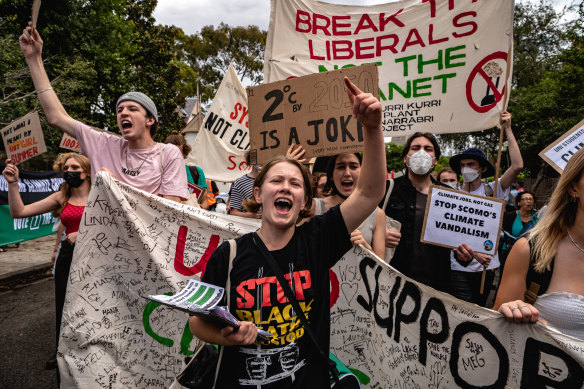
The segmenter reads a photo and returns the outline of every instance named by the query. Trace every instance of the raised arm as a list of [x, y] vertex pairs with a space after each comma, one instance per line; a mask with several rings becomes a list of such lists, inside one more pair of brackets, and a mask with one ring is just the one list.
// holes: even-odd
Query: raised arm
[[501, 186], [504, 191], [511, 186], [511, 185], [523, 168], [523, 161], [518, 144], [514, 136], [511, 126], [511, 121], [512, 115], [506, 111], [502, 111], [500, 118], [500, 123], [504, 130], [508, 145], [508, 149], [511, 162], [511, 166], [507, 169], [500, 179]]
[[353, 116], [363, 125], [364, 146], [363, 159], [360, 176], [354, 191], [340, 206], [341, 211], [348, 231], [353, 231], [370, 215], [381, 200], [384, 194], [385, 185], [386, 161], [384, 143], [381, 122], [381, 114], [382, 108], [379, 100], [369, 93], [364, 93], [345, 77], [345, 82], [348, 95], [352, 104]]
[[10, 214], [12, 218], [23, 218], [43, 214], [58, 208], [60, 204], [59, 200], [62, 196], [61, 192], [56, 192], [44, 199], [28, 205], [24, 205], [19, 192], [18, 176], [19, 176], [17, 167], [9, 158], [6, 162], [6, 166], [2, 173], [8, 184], [8, 198]]
[[33, 29], [29, 26], [24, 29], [22, 34], [19, 39], [20, 47], [26, 59], [39, 100], [50, 124], [59, 128], [71, 136], [75, 136], [75, 129], [76, 121], [68, 115], [58, 98], [55, 92], [52, 88], [44, 67], [42, 59], [42, 50], [43, 42], [37, 30]]

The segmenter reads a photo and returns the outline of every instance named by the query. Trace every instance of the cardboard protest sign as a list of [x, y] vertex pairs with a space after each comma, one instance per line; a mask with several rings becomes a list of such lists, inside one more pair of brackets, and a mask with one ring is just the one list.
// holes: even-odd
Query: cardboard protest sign
[[189, 194], [193, 194], [196, 196], [197, 200], [199, 200], [201, 196], [205, 193], [207, 189], [201, 187], [195, 184], [189, 182], [187, 183]]
[[[61, 388], [167, 388], [181, 369], [185, 356], [192, 355], [196, 343], [187, 326], [188, 315], [142, 298], [153, 293], [171, 295], [185, 287], [189, 279], [199, 279], [212, 252], [221, 242], [258, 229], [260, 221], [209, 212], [170, 201], [123, 184], [101, 171], [96, 177], [80, 227], [70, 272], [58, 353]], [[540, 322], [533, 325], [509, 323], [498, 313], [457, 299], [411, 280], [393, 269], [369, 252], [356, 247], [348, 252], [330, 271], [330, 295], [331, 351], [361, 379], [363, 388], [403, 388], [540, 387], [541, 381], [552, 387], [581, 387], [584, 379], [584, 341], [561, 334]], [[278, 315], [258, 325], [262, 327], [282, 319]], [[280, 355], [266, 356], [276, 365]]]
[[41, 0], [33, 0], [32, 11], [32, 20], [31, 18], [33, 28], [36, 28], [37, 24], [38, 17], [41, 4]]
[[488, 254], [496, 255], [502, 222], [504, 201], [496, 198], [474, 195], [431, 185], [428, 197], [421, 239], [422, 242], [456, 249], [462, 243], [466, 243], [475, 251]]
[[511, 80], [514, 0], [486, 1], [397, 1], [368, 6], [355, 6], [332, 4], [310, 0], [271, 0], [271, 16], [265, 52], [264, 81], [268, 83], [298, 76], [368, 63], [378, 63], [380, 96], [384, 109], [383, 118], [384, 136], [408, 136], [417, 131], [437, 133], [453, 133], [483, 130], [497, 125], [500, 113], [506, 106]]
[[561, 174], [572, 155], [582, 148], [584, 147], [584, 119], [539, 153], [538, 155], [543, 159]]
[[245, 152], [249, 147], [250, 142], [249, 137], [248, 111], [247, 96], [232, 64], [230, 64], [204, 120], [193, 145], [192, 150], [186, 159], [187, 164], [199, 166], [203, 169], [206, 177], [213, 180], [228, 182], [233, 182], [252, 168], [245, 162]]
[[78, 141], [72, 136], [66, 133], [63, 133], [63, 136], [59, 146], [61, 148], [67, 149], [73, 151], [79, 152], [80, 150], [80, 146]]
[[15, 164], [19, 164], [36, 156], [44, 153], [47, 151], [38, 114], [38, 112], [32, 112], [8, 125], [1, 130], [2, 137], [7, 155], [7, 158], [11, 159]]
[[251, 139], [250, 160], [252, 164], [258, 163], [263, 164], [275, 155], [284, 154], [292, 143], [302, 145], [306, 151], [304, 158], [362, 151], [363, 134], [362, 126], [352, 116], [352, 110], [343, 79], [346, 76], [364, 92], [369, 92], [379, 98], [377, 67], [374, 63], [330, 72], [317, 74], [247, 88], [250, 110], [250, 135]]

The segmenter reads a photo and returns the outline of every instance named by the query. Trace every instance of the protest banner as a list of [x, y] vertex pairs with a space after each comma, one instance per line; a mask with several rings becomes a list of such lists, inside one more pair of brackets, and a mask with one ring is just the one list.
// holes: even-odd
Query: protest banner
[[76, 138], [66, 133], [63, 133], [63, 136], [60, 143], [59, 147], [73, 151], [78, 152], [80, 151], [80, 147], [79, 143]]
[[15, 164], [19, 164], [36, 156], [44, 153], [47, 151], [38, 114], [38, 112], [32, 112], [8, 125], [1, 130], [7, 156], [7, 158], [11, 159]]
[[308, 74], [369, 63], [379, 64], [379, 92], [384, 109], [383, 116], [384, 136], [408, 136], [417, 131], [437, 133], [451, 133], [475, 131], [491, 128], [497, 124], [500, 112], [506, 107], [511, 78], [512, 47], [514, 2], [510, 0], [488, 1], [398, 1], [368, 6], [355, 6], [332, 4], [311, 0], [271, 0], [271, 15], [265, 54], [264, 79], [267, 83]]
[[285, 154], [291, 144], [302, 145], [306, 152], [304, 158], [310, 158], [341, 153], [352, 153], [362, 151], [363, 145], [362, 125], [352, 117], [352, 109], [343, 79], [346, 76], [364, 92], [369, 92], [379, 98], [377, 65], [373, 64], [366, 65], [317, 74], [247, 88], [250, 111], [250, 160], [252, 164], [258, 163], [263, 164], [275, 155]]
[[572, 155], [582, 148], [584, 147], [584, 120], [582, 120], [559, 138], [539, 153], [539, 156], [543, 159], [561, 174]]
[[246, 163], [245, 153], [249, 148], [249, 125], [247, 96], [232, 64], [230, 64], [204, 120], [193, 145], [192, 150], [186, 159], [187, 165], [195, 165], [202, 168], [207, 178], [214, 180], [226, 182], [233, 182], [252, 168]]
[[[190, 278], [199, 279], [212, 252], [222, 241], [256, 230], [260, 221], [209, 212], [170, 201], [120, 183], [101, 171], [97, 176], [81, 224], [69, 277], [58, 356], [62, 388], [167, 388], [180, 370], [185, 356], [191, 355], [196, 343], [187, 326], [188, 315], [142, 298], [153, 293], [171, 295], [184, 287]], [[559, 333], [541, 322], [533, 325], [509, 323], [499, 313], [462, 301], [413, 281], [399, 273], [369, 252], [356, 247], [352, 249], [330, 270], [331, 290], [331, 351], [357, 375], [366, 389], [389, 388], [430, 387], [434, 388], [517, 387], [581, 387], [584, 379], [584, 342]], [[271, 324], [262, 323], [264, 330]]]
[[494, 255], [497, 251], [502, 221], [504, 201], [496, 198], [476, 195], [436, 186], [430, 186], [422, 231], [421, 242], [451, 248], [456, 248], [462, 243], [468, 244], [474, 251]]
[[[56, 224], [58, 225], [58, 218], [54, 218], [50, 212], [35, 216], [24, 218], [13, 219], [10, 214], [8, 202], [8, 183], [3, 176], [0, 176], [0, 226], [0, 246], [22, 242], [34, 239], [51, 234], [56, 231]], [[50, 172], [34, 172], [19, 170], [19, 190], [23, 203], [27, 205], [43, 199], [58, 190], [60, 186], [64, 181], [62, 177], [62, 173]], [[0, 171], [4, 170], [5, 164], [0, 163]]]

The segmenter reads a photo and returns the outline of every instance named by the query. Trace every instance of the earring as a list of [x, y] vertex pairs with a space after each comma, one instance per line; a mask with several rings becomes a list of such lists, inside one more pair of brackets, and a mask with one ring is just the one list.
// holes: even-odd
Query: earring
[[576, 196], [569, 195], [570, 199], [570, 202], [574, 203], [578, 203], [576, 202], [578, 201]]

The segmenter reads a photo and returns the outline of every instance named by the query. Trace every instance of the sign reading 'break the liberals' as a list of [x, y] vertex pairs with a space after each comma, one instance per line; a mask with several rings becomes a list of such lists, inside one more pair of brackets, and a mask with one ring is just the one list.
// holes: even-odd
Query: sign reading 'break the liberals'
[[455, 1], [417, 0], [386, 1], [388, 3], [368, 6], [350, 6], [311, 0], [271, 0], [271, 18], [266, 42], [264, 80], [270, 82], [307, 74], [372, 63], [379, 65], [379, 81], [380, 99], [383, 105], [383, 127], [385, 136], [409, 136], [417, 131], [437, 133], [452, 133], [476, 131], [492, 127], [498, 123], [501, 110], [505, 108], [510, 86], [513, 36], [513, 0], [459, 0]]
[[502, 213], [504, 201], [489, 197], [479, 196], [443, 188], [432, 186], [429, 193], [421, 241], [427, 243], [453, 248], [457, 247], [462, 243], [466, 243], [475, 251], [492, 255], [496, 253], [502, 220]]
[[343, 153], [350, 153], [362, 151], [363, 141], [363, 130], [361, 124], [353, 118], [351, 104], [342, 78], [346, 77], [362, 91], [371, 93], [379, 99], [378, 80], [378, 71], [375, 64], [366, 65], [306, 76], [248, 88], [249, 119], [250, 125], [250, 160], [252, 164], [266, 162], [275, 155], [284, 154], [291, 144], [301, 144], [306, 151], [305, 158]]

